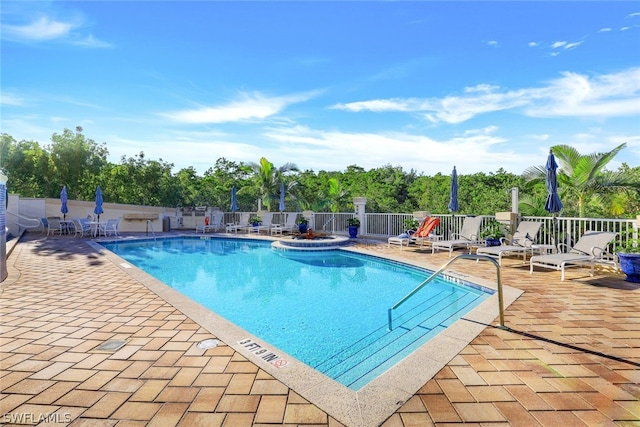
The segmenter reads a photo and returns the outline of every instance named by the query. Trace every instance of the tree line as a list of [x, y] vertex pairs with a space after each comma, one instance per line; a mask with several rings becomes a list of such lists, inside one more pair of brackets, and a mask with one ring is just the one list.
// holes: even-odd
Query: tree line
[[[238, 210], [254, 211], [260, 208], [277, 211], [282, 185], [285, 189], [286, 211], [314, 210], [319, 211], [348, 212], [353, 210], [353, 197], [367, 197], [367, 212], [407, 213], [420, 210], [438, 213], [448, 212], [450, 176], [438, 173], [432, 176], [420, 175], [414, 170], [405, 171], [401, 166], [386, 165], [368, 170], [356, 165], [348, 166], [345, 171], [301, 170], [292, 162], [278, 167], [263, 157], [253, 163], [235, 162], [222, 157], [200, 176], [192, 166], [174, 172], [174, 164], [160, 159], [147, 159], [143, 151], [130, 157], [122, 156], [119, 163], [109, 163], [106, 143], [97, 143], [84, 135], [81, 126], [74, 131], [67, 129], [52, 135], [50, 144], [43, 145], [35, 141], [17, 141], [6, 133], [0, 135], [0, 166], [8, 178], [7, 184], [9, 192], [36, 198], [59, 198], [62, 187], [66, 185], [69, 199], [93, 201], [97, 185], [101, 187], [105, 202], [170, 207], [216, 206], [226, 211], [230, 210], [231, 188], [236, 187]], [[560, 166], [558, 173], [560, 195], [564, 205], [563, 216], [573, 216], [611, 218], [635, 217], [640, 211], [640, 167], [631, 167], [625, 164], [613, 172], [605, 167], [626, 145], [622, 144], [609, 152], [583, 155], [571, 147], [563, 145], [552, 147]], [[511, 188], [518, 187], [520, 199], [519, 210], [524, 215], [547, 215], [543, 208], [547, 194], [543, 166], [532, 166], [519, 175], [499, 169], [494, 173], [477, 173], [458, 176], [460, 214], [488, 215], [511, 210]]]

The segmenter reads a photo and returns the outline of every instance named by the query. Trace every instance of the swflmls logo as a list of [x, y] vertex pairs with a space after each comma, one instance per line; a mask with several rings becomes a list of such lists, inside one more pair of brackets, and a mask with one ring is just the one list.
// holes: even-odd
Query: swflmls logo
[[67, 424], [71, 422], [71, 413], [57, 413], [42, 413], [38, 414], [34, 413], [7, 413], [3, 415], [3, 422], [9, 424], [26, 424], [49, 423], [54, 423], [58, 424], [67, 423]]
[[257, 343], [250, 339], [244, 339], [237, 342], [239, 344], [243, 346], [247, 349], [253, 354], [277, 368], [281, 368], [288, 365], [288, 361], [282, 358], [268, 349], [262, 345]]

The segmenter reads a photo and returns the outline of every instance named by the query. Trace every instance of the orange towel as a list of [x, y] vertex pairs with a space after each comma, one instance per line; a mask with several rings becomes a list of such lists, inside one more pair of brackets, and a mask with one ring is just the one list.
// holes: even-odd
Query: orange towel
[[439, 217], [426, 217], [420, 225], [417, 231], [413, 235], [412, 237], [417, 238], [424, 238], [428, 237], [431, 232], [435, 229], [435, 227], [439, 225], [440, 221]]

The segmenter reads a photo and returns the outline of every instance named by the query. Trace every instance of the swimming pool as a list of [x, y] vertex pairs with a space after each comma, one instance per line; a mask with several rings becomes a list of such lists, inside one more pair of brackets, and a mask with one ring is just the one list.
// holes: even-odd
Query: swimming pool
[[387, 309], [429, 276], [429, 271], [375, 257], [338, 250], [317, 252], [276, 251], [271, 248], [271, 242], [243, 239], [186, 237], [144, 241], [103, 243], [105, 247], [126, 260], [272, 346], [283, 351], [353, 390], [360, 389], [490, 296], [493, 292], [485, 288], [464, 286], [456, 281], [436, 280], [419, 292], [406, 307], [396, 313], [393, 331], [387, 331]]

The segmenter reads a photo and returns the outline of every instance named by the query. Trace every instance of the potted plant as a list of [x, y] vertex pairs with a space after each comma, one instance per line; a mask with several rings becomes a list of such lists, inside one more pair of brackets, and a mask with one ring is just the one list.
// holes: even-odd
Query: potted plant
[[485, 240], [487, 246], [501, 246], [501, 240], [505, 235], [504, 229], [501, 223], [494, 219], [491, 219], [484, 227], [480, 233], [480, 237]]
[[634, 238], [630, 233], [624, 241], [621, 239], [616, 249], [616, 253], [618, 257], [620, 269], [626, 276], [626, 281], [636, 283], [640, 283], [640, 239]]
[[261, 225], [262, 221], [261, 217], [257, 215], [252, 215], [254, 216], [251, 216], [249, 221], [253, 226], [257, 226]]
[[298, 222], [296, 222], [298, 226], [299, 232], [303, 234], [307, 232], [308, 228], [309, 221], [307, 218], [303, 217], [301, 217], [301, 218], [296, 221]]
[[351, 218], [347, 219], [347, 224], [350, 238], [355, 238], [357, 237], [358, 229], [360, 225], [360, 221], [359, 219], [354, 217], [355, 218]]
[[[408, 232], [413, 231], [413, 232], [417, 231], [417, 230], [420, 225], [420, 221], [414, 218], [408, 218], [403, 221], [403, 226], [405, 231]], [[413, 233], [408, 233], [411, 234]]]

